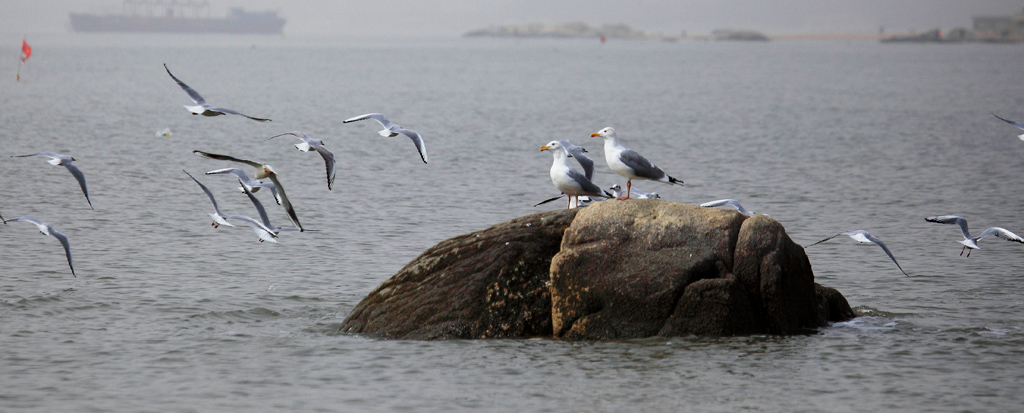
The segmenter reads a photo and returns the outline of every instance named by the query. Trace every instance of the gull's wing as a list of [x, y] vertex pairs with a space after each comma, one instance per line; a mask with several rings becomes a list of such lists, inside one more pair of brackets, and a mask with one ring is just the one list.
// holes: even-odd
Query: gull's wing
[[554, 201], [560, 199], [566, 195], [563, 194], [556, 197], [550, 198], [546, 200], [540, 202], [534, 205], [534, 207]]
[[633, 170], [634, 174], [639, 177], [654, 180], [660, 180], [666, 177], [664, 171], [636, 152], [629, 149], [626, 149], [621, 152], [619, 159], [627, 166]]
[[315, 150], [321, 155], [325, 163], [328, 189], [332, 190], [333, 185], [335, 178], [335, 158], [333, 153], [321, 145], [311, 146]]
[[926, 221], [939, 223], [946, 224], [956, 224], [960, 226], [963, 235], [965, 239], [970, 239], [971, 235], [969, 234], [967, 221], [963, 218], [959, 216], [953, 215], [948, 215], [946, 216], [939, 216], [927, 217]]
[[220, 211], [216, 201], [213, 195], [206, 186], [197, 180], [190, 174], [186, 171], [183, 170], [183, 172], [190, 177], [193, 181], [197, 183], [208, 197], [213, 205], [215, 211], [219, 216], [224, 217], [225, 215]]
[[272, 120], [265, 118], [261, 118], [250, 116], [234, 110], [225, 108], [215, 107], [210, 106], [205, 109], [216, 112], [219, 112], [227, 114], [239, 115], [256, 121], [263, 122], [269, 122]]
[[[271, 225], [265, 209], [262, 204], [252, 193], [245, 185], [241, 185], [243, 190], [255, 207], [260, 217], [260, 219], [264, 225], [269, 228]], [[241, 179], [239, 182], [241, 183]]]
[[66, 236], [62, 233], [54, 229], [50, 225], [49, 232], [53, 237], [58, 239], [62, 245], [65, 251], [69, 266], [71, 270], [74, 277], [77, 277], [73, 265], [72, 257], [70, 249], [69, 242]]
[[164, 64], [165, 69], [170, 76], [188, 95], [193, 102], [199, 105], [204, 106], [206, 105], [206, 100], [193, 89], [180, 80], [172, 74], [166, 64]]
[[418, 132], [408, 129], [400, 128], [397, 132], [402, 134], [408, 137], [412, 140], [416, 147], [423, 162], [428, 164], [428, 158], [424, 142], [422, 138]]
[[379, 113], [369, 113], [367, 114], [361, 115], [350, 118], [343, 121], [343, 123], [348, 123], [368, 119], [372, 119], [380, 123], [383, 128], [387, 129], [391, 128], [392, 124], [385, 116]]
[[244, 171], [238, 168], [224, 168], [206, 172], [207, 175], [214, 174], [228, 174], [226, 173], [234, 174], [242, 182], [246, 185], [251, 186], [255, 183]]
[[274, 243], [278, 242], [273, 238], [277, 238], [277, 234], [261, 223], [247, 216], [235, 215], [224, 217], [227, 219], [231, 219], [245, 222], [251, 226], [257, 234], [261, 240], [269, 241]]
[[76, 166], [70, 163], [64, 165], [77, 180], [90, 206], [90, 208], [94, 209], [91, 203], [88, 193], [87, 189], [86, 180], [82, 171]]
[[242, 163], [252, 166], [258, 169], [263, 168], [263, 164], [254, 161], [232, 157], [227, 155], [224, 155], [209, 153], [197, 150], [194, 150], [193, 153], [197, 153], [201, 156], [213, 159], [231, 161]]
[[301, 225], [295, 212], [291, 204], [286, 195], [284, 188], [278, 180], [275, 173], [271, 173], [269, 177], [276, 186], [277, 193], [280, 197], [281, 204], [285, 209], [292, 223], [302, 231], [304, 230]]
[[266, 139], [268, 141], [273, 139], [279, 137], [287, 135], [291, 135], [304, 141], [306, 140], [302, 137], [306, 135], [303, 132], [299, 131], [289, 131], [291, 132], [287, 132], [272, 136]]
[[1024, 130], [1024, 123], [1022, 123], [1006, 119], [992, 113], [995, 117], [1007, 123], [1023, 130]]
[[1012, 241], [1020, 243], [1024, 243], [1024, 239], [1017, 235], [1003, 228], [999, 227], [991, 227], [982, 232], [977, 238], [979, 241], [989, 235], [994, 235], [1005, 240]]
[[[879, 239], [866, 231], [856, 231], [861, 235], [871, 242], [880, 246], [883, 250], [896, 265], [905, 276], [910, 276], [902, 268], [897, 261], [894, 256], [884, 243]], [[854, 235], [846, 234], [852, 237]]]
[[589, 196], [607, 198], [608, 196], [597, 185], [593, 183], [582, 174], [575, 170], [570, 168], [567, 173], [570, 179], [576, 182]]
[[819, 244], [825, 242], [834, 238], [840, 235], [847, 235], [843, 233], [846, 232], [846, 231], [843, 232], [840, 232], [830, 236], [826, 238], [812, 244], [806, 246], [805, 248]]
[[586, 154], [585, 156], [586, 149], [571, 143], [568, 139], [558, 141], [569, 154], [572, 157], [576, 159], [577, 163], [583, 168], [585, 176], [589, 179], [592, 179], [594, 167], [594, 162]]
[[39, 153], [23, 155], [15, 155], [10, 157], [25, 157], [40, 156], [49, 157], [53, 159], [60, 159], [62, 155], [52, 152], [39, 152]]

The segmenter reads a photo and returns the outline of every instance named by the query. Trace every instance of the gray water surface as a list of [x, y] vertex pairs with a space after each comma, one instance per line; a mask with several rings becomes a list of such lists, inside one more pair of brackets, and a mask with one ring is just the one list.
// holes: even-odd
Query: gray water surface
[[[79, 277], [72, 278], [58, 241], [21, 222], [0, 227], [0, 411], [243, 411], [491, 410], [512, 411], [1009, 411], [1024, 405], [1024, 246], [989, 237], [969, 258], [960, 256], [959, 229], [923, 221], [927, 215], [959, 214], [968, 219], [974, 232], [998, 225], [1024, 235], [1024, 141], [989, 112], [1024, 121], [1024, 47], [1013, 45], [884, 45], [867, 42], [678, 43], [476, 39], [366, 43], [223, 37], [202, 44], [189, 37], [58, 36], [33, 40], [34, 56], [21, 70], [22, 82], [0, 73], [0, 215], [33, 215], [69, 236]], [[424, 250], [442, 240], [562, 204], [532, 205], [557, 193], [547, 178], [552, 156], [537, 149], [550, 140], [567, 139], [588, 148], [597, 161], [596, 183], [604, 188], [625, 181], [605, 167], [601, 141], [588, 135], [606, 126], [615, 127], [622, 142], [687, 183], [684, 188], [639, 181], [635, 187], [674, 202], [697, 203], [729, 197], [780, 221], [795, 242], [806, 245], [844, 229], [865, 229], [884, 240], [911, 277], [904, 277], [878, 247], [840, 238], [807, 249], [818, 282], [842, 291], [861, 318], [792, 337], [683, 338], [577, 343], [552, 340], [394, 341], [334, 333], [342, 321], [364, 296]], [[319, 232], [282, 233], [279, 245], [260, 244], [249, 228], [211, 228], [207, 198], [180, 170], [187, 170], [211, 188], [228, 214], [256, 215], [232, 178], [201, 173], [234, 165], [194, 156], [194, 149], [266, 161], [276, 168], [303, 225]], [[376, 123], [341, 124], [343, 119], [375, 110], [424, 135], [432, 163], [423, 165], [408, 138], [379, 138]], [[163, 70], [163, 63], [212, 103], [275, 121], [261, 124], [239, 117], [193, 117], [181, 106], [191, 102]], [[290, 140], [263, 138], [298, 129], [323, 140], [339, 159], [335, 189], [328, 192], [319, 155], [295, 151]], [[95, 210], [90, 210], [71, 174], [38, 158], [8, 158], [41, 150], [72, 154], [86, 175]], [[275, 224], [287, 225], [286, 214], [261, 192]], [[16, 55], [4, 52], [0, 66], [14, 68]], [[167, 126], [171, 137], [153, 136]]]

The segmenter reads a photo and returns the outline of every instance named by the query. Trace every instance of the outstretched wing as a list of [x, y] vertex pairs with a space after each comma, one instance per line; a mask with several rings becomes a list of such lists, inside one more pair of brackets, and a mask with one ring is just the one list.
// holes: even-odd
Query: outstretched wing
[[966, 220], [960, 216], [952, 215], [948, 215], [946, 216], [940, 216], [926, 217], [926, 221], [939, 223], [944, 224], [954, 224], [959, 225], [962, 231], [963, 236], [967, 239], [971, 238], [968, 228], [968, 224]]
[[49, 231], [52, 236], [59, 240], [63, 247], [65, 251], [68, 263], [74, 277], [77, 277], [73, 265], [72, 257], [70, 249], [69, 242], [66, 236], [62, 233], [56, 230], [49, 226]]
[[263, 169], [263, 164], [253, 161], [234, 157], [226, 155], [217, 154], [209, 153], [197, 150], [195, 150], [192, 152], [198, 154], [201, 156], [213, 159], [231, 161], [242, 163], [252, 166], [258, 169]]
[[[243, 190], [255, 207], [260, 217], [260, 219], [264, 225], [269, 228], [271, 225], [267, 214], [262, 204], [246, 186], [247, 185], [241, 185]], [[242, 184], [241, 179], [238, 183]]]
[[325, 163], [326, 172], [328, 189], [332, 190], [333, 185], [335, 178], [335, 158], [333, 153], [321, 145], [311, 146], [315, 150], [321, 155]]
[[977, 240], [981, 240], [989, 235], [994, 235], [1005, 240], [1012, 241], [1020, 243], [1024, 243], [1024, 239], [1017, 235], [1003, 228], [999, 227], [991, 227], [982, 232], [977, 238]]
[[400, 128], [397, 132], [402, 134], [408, 137], [412, 140], [416, 147], [421, 158], [424, 163], [428, 163], [428, 158], [427, 153], [425, 148], [425, 144], [422, 138], [418, 132], [408, 129]]
[[302, 231], [304, 230], [299, 221], [294, 209], [291, 204], [286, 195], [284, 188], [277, 179], [276, 174], [272, 173], [268, 176], [275, 185], [280, 199], [281, 204], [285, 209], [292, 223]]
[[257, 121], [262, 122], [269, 122], [272, 120], [265, 118], [261, 118], [250, 116], [234, 110], [225, 108], [215, 107], [206, 107], [207, 111], [208, 110], [227, 114], [238, 115]]
[[379, 113], [369, 113], [367, 114], [361, 115], [350, 118], [343, 121], [343, 123], [348, 123], [368, 119], [372, 119], [376, 121], [381, 124], [384, 129], [390, 129], [392, 123], [383, 115]]
[[534, 207], [536, 207], [544, 204], [549, 203], [562, 198], [566, 195], [563, 194], [556, 197], [550, 198], [546, 200], [540, 202], [534, 205]]
[[219, 209], [218, 205], [213, 195], [204, 184], [203, 184], [196, 179], [190, 174], [184, 170], [182, 171], [191, 178], [194, 182], [198, 184], [210, 200], [217, 214], [218, 215], [223, 217], [224, 215]]
[[882, 248], [883, 250], [896, 265], [905, 276], [910, 276], [902, 268], [886, 245], [879, 239], [866, 231], [859, 232], [868, 240]]
[[86, 180], [82, 171], [76, 166], [73, 164], [69, 163], [64, 165], [75, 178], [78, 182], [90, 206], [90, 208], [94, 209], [91, 202], [87, 189]]
[[1007, 123], [1023, 130], [1024, 130], [1024, 124], [1014, 121], [1006, 119], [992, 113], [995, 117]]
[[812, 244], [806, 246], [805, 248], [819, 244], [830, 240], [840, 235], [844, 235], [844, 233], [843, 232], [839, 232], [826, 238]]
[[162, 64], [167, 72], [170, 76], [188, 95], [193, 102], [199, 105], [206, 105], [205, 99], [194, 90], [172, 74], [166, 64]]

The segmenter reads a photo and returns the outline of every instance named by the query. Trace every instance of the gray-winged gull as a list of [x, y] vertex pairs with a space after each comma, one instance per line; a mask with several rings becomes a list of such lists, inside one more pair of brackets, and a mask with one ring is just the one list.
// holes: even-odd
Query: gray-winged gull
[[238, 115], [254, 120], [262, 122], [267, 122], [271, 119], [253, 117], [231, 109], [215, 107], [207, 103], [204, 98], [193, 89], [180, 80], [172, 74], [164, 63], [165, 69], [172, 79], [185, 91], [196, 106], [182, 105], [194, 115], [213, 116], [223, 115], [227, 114]]
[[277, 178], [277, 175], [273, 168], [269, 165], [249, 160], [237, 158], [231, 156], [209, 153], [197, 150], [192, 151], [201, 156], [213, 159], [230, 161], [242, 163], [252, 166], [256, 169], [255, 179], [269, 178], [274, 183], [282, 205], [286, 211], [292, 223], [302, 231], [302, 226], [299, 222], [298, 218], [286, 194], [283, 186]]
[[94, 209], [88, 194], [86, 180], [82, 171], [75, 165], [72, 163], [77, 160], [71, 156], [50, 152], [42, 152], [33, 154], [11, 156], [14, 157], [26, 157], [39, 156], [52, 158], [46, 162], [55, 165], [64, 166], [77, 180], [91, 208]]
[[292, 131], [272, 136], [266, 140], [286, 135], [291, 135], [301, 140], [303, 142], [294, 145], [295, 148], [303, 152], [314, 150], [321, 155], [325, 163], [328, 189], [332, 190], [333, 183], [335, 179], [335, 158], [333, 153], [324, 147], [322, 140], [309, 137], [308, 135], [300, 131]]
[[347, 123], [359, 121], [367, 119], [372, 119], [380, 123], [384, 129], [377, 132], [384, 137], [393, 137], [399, 134], [405, 135], [411, 139], [415, 145], [421, 158], [424, 163], [428, 163], [428, 157], [424, 142], [420, 134], [413, 130], [403, 128], [399, 125], [392, 123], [383, 115], [379, 113], [370, 113], [349, 118], [342, 122]]
[[873, 243], [879, 246], [897, 266], [904, 275], [909, 276], [901, 267], [891, 252], [881, 240], [864, 230], [848, 230], [839, 232], [831, 236], [807, 246], [808, 247], [816, 245], [832, 239], [841, 235], [846, 235], [860, 243]]
[[590, 135], [592, 137], [602, 137], [604, 141], [605, 158], [608, 165], [613, 171], [627, 178], [627, 187], [626, 196], [617, 199], [628, 199], [631, 189], [631, 179], [642, 179], [656, 181], [671, 184], [684, 185], [682, 181], [668, 175], [661, 169], [638, 153], [623, 146], [618, 142], [614, 128], [607, 127]]
[[968, 258], [970, 255], [970, 250], [976, 249], [980, 249], [976, 242], [990, 235], [994, 235], [1003, 239], [1020, 243], [1024, 243], [1024, 239], [1017, 235], [1001, 227], [990, 227], [977, 236], [971, 236], [968, 230], [968, 225], [966, 220], [960, 216], [952, 215], [940, 216], [926, 217], [926, 221], [944, 224], [956, 224], [960, 226], [964, 239], [958, 242], [964, 245], [960, 255], [963, 255], [964, 250], [968, 250]]
[[582, 174], [570, 167], [568, 163], [568, 153], [562, 145], [557, 141], [552, 141], [545, 145], [540, 147], [540, 151], [551, 151], [553, 158], [553, 162], [550, 171], [550, 175], [552, 182], [556, 188], [562, 193], [569, 196], [569, 201], [568, 208], [574, 207], [573, 201], [575, 197], [578, 204], [578, 197], [584, 195], [592, 197], [608, 198], [601, 189]]
[[68, 263], [74, 277], [77, 277], [73, 265], [69, 242], [66, 236], [62, 233], [53, 228], [50, 224], [42, 222], [29, 216], [21, 216], [8, 220], [4, 220], [3, 223], [6, 224], [10, 222], [18, 222], [16, 221], [28, 222], [36, 225], [40, 233], [52, 236], [60, 241], [65, 251]]
[[227, 219], [245, 222], [250, 226], [259, 238], [259, 242], [268, 241], [275, 243], [276, 233], [262, 223], [255, 220], [250, 217], [238, 215], [225, 215], [220, 211], [213, 195], [206, 186], [196, 179], [186, 171], [183, 170], [194, 182], [198, 184], [210, 200], [214, 207], [216, 213], [208, 213], [214, 221], [212, 225], [216, 228], [220, 225], [235, 226], [227, 222]]

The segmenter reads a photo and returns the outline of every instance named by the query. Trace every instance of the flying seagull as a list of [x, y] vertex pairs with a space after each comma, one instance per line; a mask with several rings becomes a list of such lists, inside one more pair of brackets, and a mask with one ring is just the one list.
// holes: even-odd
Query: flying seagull
[[864, 230], [849, 230], [847, 231], [842, 231], [808, 246], [808, 247], [816, 245], [832, 239], [841, 235], [846, 235], [860, 243], [874, 243], [881, 247], [882, 249], [897, 266], [904, 275], [909, 276], [901, 267], [891, 252], [881, 240]]
[[295, 227], [280, 227], [272, 225], [266, 212], [262, 204], [245, 185], [242, 185], [242, 189], [249, 199], [252, 202], [258, 213], [261, 221], [264, 226], [275, 233], [283, 231], [301, 231]]
[[[700, 204], [701, 207], [709, 207], [730, 206], [736, 209], [740, 213], [747, 216], [751, 216], [757, 213], [746, 209], [740, 204], [740, 202], [734, 199], [721, 199]], [[836, 234], [839, 235], [848, 235], [846, 234]], [[768, 215], [762, 214], [766, 216]]]
[[74, 277], [77, 277], [73, 266], [72, 257], [68, 240], [66, 236], [62, 233], [53, 228], [50, 224], [39, 221], [36, 219], [29, 216], [23, 216], [7, 220], [3, 220], [4, 225], [10, 222], [15, 222], [19, 221], [28, 222], [36, 225], [40, 233], [44, 235], [50, 235], [59, 240], [65, 251], [68, 263]]
[[976, 249], [980, 249], [976, 242], [990, 235], [994, 235], [1003, 239], [1020, 243], [1024, 243], [1024, 239], [1017, 235], [1001, 227], [991, 227], [982, 232], [979, 236], [973, 237], [969, 234], [967, 221], [963, 217], [952, 215], [940, 216], [927, 217], [926, 221], [944, 224], [956, 224], [960, 226], [964, 239], [958, 242], [964, 245], [960, 255], [963, 255], [964, 250], [968, 250], [968, 258], [970, 255], [970, 250]]
[[276, 243], [276, 232], [250, 217], [237, 215], [224, 215], [219, 209], [213, 194], [209, 191], [207, 187], [197, 180], [186, 171], [183, 170], [193, 181], [197, 183], [204, 192], [209, 198], [215, 209], [215, 213], [209, 213], [210, 217], [214, 219], [213, 225], [216, 229], [219, 225], [234, 226], [226, 221], [230, 219], [244, 222], [250, 225], [259, 238], [260, 242], [269, 241]]
[[328, 189], [332, 190], [333, 183], [335, 178], [335, 158], [333, 153], [324, 147], [322, 140], [308, 137], [304, 132], [298, 131], [293, 131], [273, 136], [267, 139], [267, 140], [286, 135], [292, 135], [303, 141], [293, 146], [300, 151], [307, 152], [312, 149], [321, 155], [325, 163]]
[[224, 168], [206, 172], [207, 175], [220, 174], [232, 174], [236, 176], [244, 187], [254, 193], [258, 191], [262, 188], [266, 188], [270, 190], [277, 204], [281, 206], [281, 199], [273, 182], [265, 182], [251, 179], [242, 169], [236, 168]]
[[568, 153], [562, 145], [557, 141], [552, 141], [545, 145], [540, 147], [540, 151], [551, 151], [553, 158], [553, 163], [550, 171], [550, 175], [552, 182], [556, 188], [562, 193], [569, 196], [569, 201], [568, 208], [574, 207], [573, 201], [575, 196], [577, 205], [579, 202], [578, 197], [583, 195], [594, 197], [608, 198], [599, 187], [591, 182], [586, 176], [571, 168], [568, 162]]
[[250, 116], [231, 109], [215, 107], [207, 103], [205, 99], [197, 92], [173, 75], [168, 68], [166, 64], [164, 64], [165, 69], [170, 76], [189, 96], [196, 106], [192, 106], [184, 105], [184, 107], [194, 115], [201, 115], [210, 117], [215, 116], [229, 114], [243, 116], [250, 119], [262, 122], [272, 121], [270, 119], [260, 118]]
[[[995, 117], [1009, 124], [1022, 130], [1024, 130], [1024, 124], [1014, 121], [1006, 119], [992, 113]], [[1024, 134], [1020, 134], [1022, 135], [1018, 135], [1019, 139], [1024, 140]]]
[[192, 151], [204, 157], [213, 159], [237, 162], [253, 166], [256, 170], [255, 179], [269, 178], [273, 182], [280, 197], [281, 204], [285, 209], [292, 223], [302, 231], [302, 227], [294, 210], [288, 199], [284, 188], [277, 178], [277, 175], [273, 168], [269, 165], [249, 160], [231, 157], [231, 156], [209, 153], [197, 150]]
[[38, 156], [52, 158], [46, 162], [52, 165], [57, 165], [64, 166], [77, 180], [89, 204], [91, 209], [94, 209], [88, 194], [86, 182], [83, 172], [75, 165], [72, 163], [77, 160], [70, 156], [51, 152], [42, 152], [33, 154], [11, 156], [14, 157], [27, 157]]
[[604, 143], [605, 159], [610, 168], [615, 172], [627, 178], [627, 189], [625, 197], [619, 197], [620, 200], [628, 199], [631, 189], [631, 179], [646, 179], [671, 184], [684, 185], [682, 181], [668, 175], [653, 163], [637, 153], [621, 145], [618, 141], [614, 129], [609, 126], [592, 134], [591, 137], [603, 137]]
[[369, 113], [344, 120], [343, 123], [348, 123], [368, 119], [372, 119], [378, 122], [384, 128], [377, 133], [384, 137], [393, 137], [401, 134], [410, 138], [415, 145], [423, 162], [428, 163], [428, 158], [424, 142], [420, 134], [412, 130], [403, 128], [399, 125], [391, 123], [385, 116], [379, 113]]

